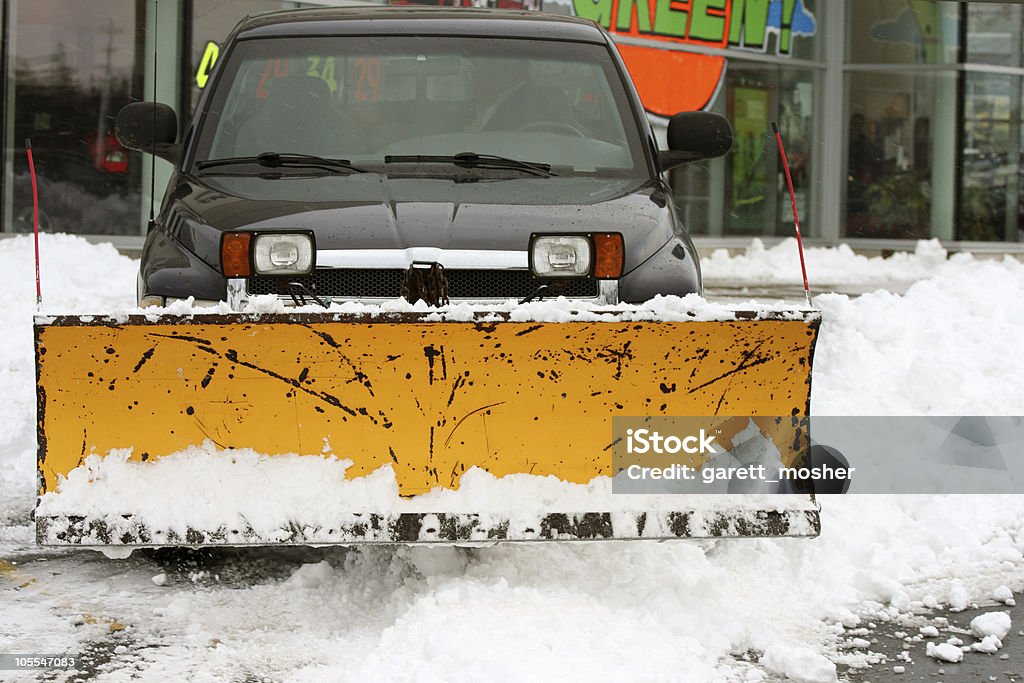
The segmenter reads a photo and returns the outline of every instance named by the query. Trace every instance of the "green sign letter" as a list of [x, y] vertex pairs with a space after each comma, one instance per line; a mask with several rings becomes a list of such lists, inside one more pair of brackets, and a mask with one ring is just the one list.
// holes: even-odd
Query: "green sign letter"
[[650, 14], [650, 9], [648, 0], [620, 0], [617, 13], [616, 28], [618, 31], [625, 32], [629, 30], [633, 12], [634, 5], [636, 6], [637, 20], [637, 27], [639, 32], [644, 33], [652, 33], [652, 28]]
[[612, 0], [573, 0], [573, 4], [576, 16], [591, 20], [607, 29], [611, 28]]
[[732, 7], [732, 14], [729, 44], [738, 45], [742, 44], [746, 47], [763, 47], [765, 43], [770, 0], [734, 0]]
[[694, 0], [692, 4], [692, 14], [690, 30], [690, 38], [715, 42], [721, 42], [724, 36], [725, 24], [725, 15], [708, 15], [708, 9], [724, 10], [727, 0]]
[[657, 0], [655, 11], [654, 32], [660, 35], [670, 36], [680, 38], [686, 38], [687, 20], [688, 16], [686, 11], [673, 9], [671, 5], [671, 0]]

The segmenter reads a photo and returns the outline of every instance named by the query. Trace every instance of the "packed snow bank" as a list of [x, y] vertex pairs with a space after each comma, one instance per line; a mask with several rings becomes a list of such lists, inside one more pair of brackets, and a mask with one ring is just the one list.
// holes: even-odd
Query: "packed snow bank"
[[1024, 355], [1020, 352], [1024, 331], [1024, 264], [1011, 258], [1003, 261], [973, 261], [962, 259], [957, 266], [948, 268], [945, 275], [913, 284], [902, 297], [881, 291], [855, 298], [836, 294], [821, 294], [812, 300], [822, 310], [823, 322], [817, 344], [812, 382], [811, 414], [826, 415], [1024, 415]]
[[[39, 236], [41, 287], [44, 306], [79, 312], [90, 310], [117, 310], [135, 304], [138, 261], [122, 255], [109, 243], [94, 244], [81, 237], [64, 234], [43, 234]], [[35, 304], [34, 241], [31, 235], [20, 235], [15, 237], [0, 239], [0, 261], [3, 265], [7, 284], [0, 293], [0, 300], [4, 305], [4, 316], [28, 321]]]
[[[918, 242], [914, 252], [897, 252], [887, 258], [858, 255], [846, 243], [835, 247], [805, 248], [805, 259], [811, 292], [827, 291], [835, 285], [855, 285], [861, 288], [891, 285], [901, 286], [924, 279], [951, 275], [971, 267], [979, 261], [969, 253], [960, 253], [950, 256], [937, 239]], [[732, 256], [724, 249], [717, 250], [701, 262], [705, 283], [714, 286], [789, 285], [803, 287], [797, 241], [790, 237], [768, 249], [760, 239], [753, 239], [744, 254]], [[1003, 261], [1014, 261], [1013, 257], [1005, 257]]]
[[[0, 239], [0, 266], [5, 275], [5, 285], [0, 292], [0, 327], [4, 332], [4, 342], [0, 348], [0, 386], [5, 400], [0, 436], [0, 524], [26, 520], [34, 503], [35, 489], [35, 428], [34, 355], [32, 318], [35, 307], [34, 237], [27, 235]], [[109, 244], [91, 244], [83, 238], [59, 234], [43, 234], [40, 238], [42, 292], [45, 305], [67, 310], [96, 311], [121, 308], [135, 304], [135, 285], [138, 262], [121, 255]]]

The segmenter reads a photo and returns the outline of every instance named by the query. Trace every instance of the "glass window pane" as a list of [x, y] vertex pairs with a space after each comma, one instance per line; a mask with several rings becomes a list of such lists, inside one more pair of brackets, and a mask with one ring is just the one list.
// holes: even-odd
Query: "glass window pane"
[[847, 4], [847, 47], [848, 61], [856, 63], [887, 64], [952, 64], [958, 60], [959, 8], [957, 2], [908, 2], [904, 0], [858, 0]]
[[422, 39], [408, 36], [247, 39], [235, 47], [224, 63], [218, 87], [206, 109], [195, 155], [198, 160], [255, 155], [267, 151], [319, 154], [353, 160], [367, 169], [393, 155], [447, 155], [468, 150], [553, 165], [559, 175], [577, 174], [634, 177], [642, 170], [642, 140], [620, 83], [620, 75], [606, 47], [594, 44], [449, 36]]
[[1019, 66], [1021, 62], [1021, 32], [1023, 8], [1019, 5], [1011, 4], [972, 3], [967, 3], [967, 61], [972, 63]]
[[965, 80], [962, 186], [957, 238], [964, 240], [1017, 240], [1020, 210], [1020, 77], [1006, 75], [966, 73]]
[[32, 194], [24, 141], [31, 138], [39, 186], [41, 230], [101, 234], [138, 234], [140, 227], [140, 202], [141, 155], [122, 148], [112, 131], [119, 108], [138, 98], [142, 87], [141, 56], [136, 50], [137, 20], [134, 0], [99, 0], [87, 3], [69, 3], [56, 0], [37, 0], [16, 3], [11, 30], [17, 33], [12, 59], [14, 170], [10, 199], [15, 231], [32, 230]]
[[[727, 72], [724, 94], [719, 96], [715, 110], [727, 116], [733, 124], [735, 140], [732, 151], [723, 159], [701, 164], [692, 164], [674, 172], [672, 179], [676, 202], [691, 233], [702, 235], [749, 235], [788, 236], [794, 233], [792, 206], [777, 145], [770, 128], [772, 120], [778, 123], [789, 161], [802, 228], [807, 235], [821, 234], [811, 211], [814, 167], [812, 149], [814, 131], [815, 71], [788, 69], [772, 64], [732, 61]], [[724, 210], [715, 211], [714, 203], [724, 199]]]
[[952, 187], [952, 175], [955, 169], [955, 112], [956, 80], [954, 74], [888, 73], [852, 73], [848, 78], [849, 102], [847, 140], [847, 183], [845, 201], [845, 235], [850, 237], [925, 238], [932, 236], [949, 237], [934, 229], [949, 222], [942, 209]]

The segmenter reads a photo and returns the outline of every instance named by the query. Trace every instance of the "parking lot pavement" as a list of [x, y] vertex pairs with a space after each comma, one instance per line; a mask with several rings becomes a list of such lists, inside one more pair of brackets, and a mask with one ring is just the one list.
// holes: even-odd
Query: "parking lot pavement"
[[[851, 643], [856, 639], [869, 641], [871, 645], [863, 650], [885, 658], [867, 669], [840, 669], [840, 680], [850, 683], [877, 683], [893, 681], [911, 682], [920, 681], [958, 683], [977, 682], [1024, 683], [1024, 595], [1016, 594], [1016, 607], [996, 604], [958, 611], [940, 610], [926, 612], [885, 623], [875, 622], [875, 627], [852, 629], [849, 634]], [[1008, 612], [1011, 618], [1011, 629], [998, 652], [990, 654], [974, 651], [965, 652], [961, 662], [952, 664], [926, 655], [927, 643], [939, 644], [959, 640], [961, 646], [971, 646], [981, 640], [970, 632], [971, 619], [989, 612]], [[929, 637], [920, 631], [934, 626], [939, 635]]]

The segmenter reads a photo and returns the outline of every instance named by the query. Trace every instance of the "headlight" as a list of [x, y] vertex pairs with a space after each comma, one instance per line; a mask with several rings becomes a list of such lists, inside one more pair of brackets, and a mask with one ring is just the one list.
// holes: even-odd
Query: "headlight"
[[583, 236], [533, 236], [530, 248], [530, 269], [537, 277], [580, 277], [589, 275], [592, 267], [592, 252], [590, 238]]
[[314, 264], [314, 249], [312, 235], [307, 233], [287, 233], [283, 234], [256, 234], [254, 238], [253, 255], [255, 273], [263, 275], [303, 275], [311, 272]]
[[624, 247], [622, 235], [618, 233], [596, 233], [581, 235], [532, 235], [529, 250], [529, 266], [534, 276], [545, 278], [572, 277], [593, 277], [597, 279], [616, 279], [621, 277], [624, 263]]

